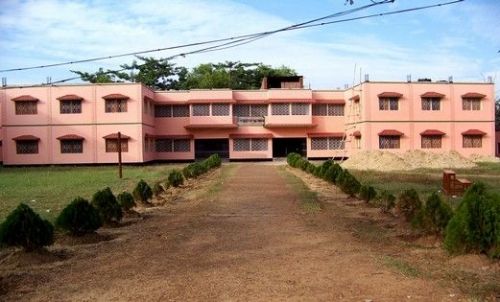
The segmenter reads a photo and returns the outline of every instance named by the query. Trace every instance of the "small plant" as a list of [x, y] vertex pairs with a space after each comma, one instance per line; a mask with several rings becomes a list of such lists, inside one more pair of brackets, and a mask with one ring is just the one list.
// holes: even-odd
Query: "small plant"
[[175, 169], [171, 171], [168, 177], [168, 182], [171, 186], [176, 187], [178, 187], [184, 183], [184, 179], [182, 174], [179, 170]]
[[133, 195], [128, 192], [123, 192], [117, 195], [117, 200], [119, 204], [124, 211], [129, 212], [132, 208], [136, 206], [136, 204]]
[[302, 158], [300, 154], [292, 152], [287, 155], [287, 163], [292, 167], [297, 167], [297, 161]]
[[310, 162], [308, 162], [307, 166], [306, 171], [311, 174], [314, 174], [316, 170], [316, 166]]
[[103, 190], [97, 192], [93, 195], [91, 204], [97, 209], [101, 217], [102, 221], [106, 223], [119, 222], [122, 218], [123, 212], [122, 214], [122, 209], [118, 203], [116, 198], [109, 187], [108, 187]]
[[143, 180], [141, 179], [137, 184], [135, 188], [132, 193], [134, 198], [137, 200], [139, 200], [144, 203], [148, 203], [148, 200], [152, 198], [153, 194], [151, 187]]
[[429, 231], [433, 233], [441, 233], [446, 227], [453, 214], [451, 207], [442, 200], [435, 191], [427, 200], [423, 212], [423, 226]]
[[30, 251], [53, 244], [53, 237], [54, 229], [52, 225], [49, 221], [43, 219], [24, 203], [21, 203], [16, 209], [11, 212], [0, 226], [0, 245], [11, 246], [18, 246], [23, 247], [25, 251]]
[[206, 166], [198, 162], [194, 162], [196, 163], [192, 163], [183, 168], [182, 173], [185, 179], [194, 178], [195, 178], [201, 175], [207, 171], [207, 170]]
[[222, 161], [219, 155], [217, 154], [213, 154], [207, 158], [203, 163], [206, 167], [208, 171], [209, 170], [213, 168], [220, 167], [222, 163]]
[[385, 191], [382, 191], [378, 200], [378, 205], [382, 212], [384, 213], [388, 213], [393, 209], [395, 205], [396, 197], [388, 191], [384, 190]]
[[336, 163], [333, 163], [326, 171], [323, 175], [323, 179], [330, 182], [335, 183], [336, 183], [336, 180], [339, 174], [341, 174], [343, 170], [342, 169], [340, 165]]
[[165, 192], [164, 188], [160, 182], [156, 182], [153, 187], [152, 190], [153, 195], [156, 196], [156, 197]]
[[367, 203], [376, 198], [377, 193], [373, 186], [363, 185], [360, 188], [360, 198], [367, 202]]
[[92, 233], [102, 226], [101, 218], [98, 211], [86, 200], [80, 197], [78, 197], [64, 208], [57, 218], [56, 223], [57, 226], [67, 231], [74, 236], [80, 236], [88, 233]]
[[328, 160], [324, 162], [323, 163], [319, 168], [317, 174], [318, 177], [323, 178], [327, 170], [332, 166], [333, 162], [332, 160]]
[[417, 192], [415, 189], [409, 189], [402, 192], [399, 196], [398, 200], [396, 204], [396, 213], [404, 217], [406, 221], [411, 221], [415, 217], [416, 217], [419, 212], [422, 208], [422, 202], [421, 202]]
[[344, 192], [354, 198], [355, 194], [359, 193], [361, 186], [360, 182], [351, 174], [346, 170], [344, 170], [338, 175], [337, 180], [337, 184], [341, 189]]

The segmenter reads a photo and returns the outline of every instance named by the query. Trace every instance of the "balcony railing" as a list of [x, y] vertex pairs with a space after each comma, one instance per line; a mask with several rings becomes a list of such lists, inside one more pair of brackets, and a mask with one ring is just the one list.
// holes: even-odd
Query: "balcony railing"
[[235, 117], [237, 125], [240, 126], [263, 126], [265, 121], [264, 117]]

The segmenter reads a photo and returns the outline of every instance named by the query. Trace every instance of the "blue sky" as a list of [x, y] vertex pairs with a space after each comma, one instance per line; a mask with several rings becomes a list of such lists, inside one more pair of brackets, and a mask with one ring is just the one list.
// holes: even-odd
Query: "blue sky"
[[[406, 75], [411, 74], [413, 79], [428, 77], [434, 80], [447, 79], [451, 74], [456, 81], [484, 81], [487, 76], [500, 77], [500, 17], [500, 0], [467, 0], [458, 4], [416, 12], [350, 22], [279, 34], [239, 47], [216, 52], [188, 56], [175, 59], [175, 63], [189, 67], [202, 63], [240, 60], [246, 62], [262, 62], [275, 66], [286, 64], [305, 76], [305, 83], [316, 89], [341, 87], [359, 80], [359, 72], [370, 74], [371, 80], [406, 80]], [[0, 12], [0, 69], [52, 63], [174, 45], [274, 29], [343, 10], [368, 4], [370, 0], [355, 0], [354, 6], [344, 5], [344, 0], [293, 1], [243, 0], [204, 1], [200, 0], [184, 1], [169, 0], [79, 1], [45, 0], [18, 1], [0, 0], [2, 8]], [[56, 80], [74, 76], [69, 70], [94, 71], [98, 68], [115, 69], [121, 64], [131, 62], [133, 57], [21, 72], [1, 73], [1, 77], [8, 77], [8, 84], [39, 84], [49, 76]], [[392, 4], [381, 5], [349, 16], [354, 16], [440, 3], [447, 0], [397, 0]], [[169, 56], [180, 51], [167, 51], [154, 54], [157, 58]]]

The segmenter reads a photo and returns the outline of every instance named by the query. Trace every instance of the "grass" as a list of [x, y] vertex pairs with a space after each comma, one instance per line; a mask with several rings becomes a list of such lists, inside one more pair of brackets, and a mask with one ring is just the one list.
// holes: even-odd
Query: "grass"
[[317, 192], [310, 190], [308, 186], [302, 181], [302, 179], [296, 176], [285, 170], [285, 166], [281, 166], [279, 170], [281, 175], [285, 178], [286, 182], [298, 193], [301, 201], [301, 206], [306, 212], [311, 213], [317, 212], [321, 210], [321, 205], [318, 199]]
[[414, 278], [422, 276], [422, 272], [405, 261], [401, 259], [396, 258], [389, 256], [383, 256], [381, 260], [384, 265], [395, 270], [399, 272], [406, 277], [409, 277]]
[[214, 184], [210, 186], [206, 192], [206, 195], [213, 197], [221, 191], [226, 180], [234, 174], [238, 166], [233, 164], [224, 164], [221, 168], [221, 173]]
[[99, 189], [109, 186], [115, 194], [125, 191], [132, 191], [138, 181], [142, 178], [152, 186], [154, 182], [165, 179], [171, 169], [179, 167], [175, 165], [150, 165], [146, 166], [123, 166], [123, 179], [118, 179], [118, 172], [116, 166], [77, 166], [73, 167], [65, 166], [35, 167], [0, 167], [0, 221], [21, 202], [26, 203], [44, 217], [53, 220], [65, 206], [73, 199], [78, 196], [88, 199]]

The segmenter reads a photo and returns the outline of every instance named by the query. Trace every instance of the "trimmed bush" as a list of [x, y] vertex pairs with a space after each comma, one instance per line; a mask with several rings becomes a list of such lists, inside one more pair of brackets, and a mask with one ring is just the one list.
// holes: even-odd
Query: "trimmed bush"
[[108, 223], [115, 222], [119, 222], [122, 218], [123, 213], [121, 208], [111, 190], [108, 186], [107, 188], [97, 192], [93, 195], [91, 204], [97, 209], [100, 215], [103, 222]]
[[102, 226], [102, 221], [98, 211], [86, 200], [80, 197], [78, 197], [65, 207], [56, 219], [56, 226], [67, 231], [74, 236], [80, 236], [88, 233], [92, 233]]
[[185, 167], [182, 171], [183, 175], [186, 179], [191, 178], [196, 178], [201, 175], [207, 171], [207, 169], [205, 166], [198, 162], [194, 162], [196, 163], [192, 163]]
[[11, 212], [0, 226], [0, 245], [11, 246], [16, 246], [23, 247], [25, 251], [30, 251], [44, 247], [53, 244], [53, 239], [54, 229], [52, 225], [49, 221], [43, 219], [28, 206], [22, 202], [16, 209]]
[[128, 192], [123, 192], [117, 195], [117, 200], [122, 209], [127, 212], [131, 210], [132, 208], [136, 206], [136, 204], [133, 195]]
[[351, 174], [350, 174], [348, 170], [344, 170], [337, 176], [336, 183], [339, 187], [340, 187], [342, 191], [352, 197], [356, 196], [354, 195], [358, 193], [361, 187], [361, 186], [360, 182]]
[[419, 212], [422, 208], [422, 202], [421, 202], [417, 192], [415, 189], [409, 189], [404, 191], [399, 195], [398, 200], [396, 204], [396, 213], [399, 215], [404, 217], [406, 221], [411, 221]]
[[360, 188], [360, 198], [367, 202], [367, 203], [376, 198], [377, 193], [373, 186], [363, 185]]
[[343, 170], [339, 164], [333, 163], [326, 171], [323, 175], [323, 179], [330, 182], [335, 183], [338, 176]]
[[394, 208], [396, 200], [396, 196], [385, 190], [381, 192], [381, 193], [377, 203], [382, 212], [387, 213], [388, 213]]
[[152, 190], [152, 194], [157, 197], [158, 196], [162, 193], [166, 192], [165, 191], [164, 188], [160, 182], [156, 182], [153, 187]]
[[324, 162], [323, 162], [321, 166], [319, 168], [317, 173], [318, 175], [316, 176], [323, 178], [327, 170], [332, 166], [333, 162], [332, 160], [328, 160]]
[[290, 166], [294, 167], [297, 167], [297, 161], [302, 158], [300, 154], [292, 152], [287, 155], [287, 162]]
[[210, 156], [204, 161], [208, 170], [213, 168], [220, 167], [222, 163], [222, 161], [219, 155], [217, 154], [213, 154]]
[[316, 170], [316, 166], [310, 162], [308, 160], [307, 165], [306, 172], [311, 173], [309, 174], [314, 174]]
[[439, 195], [435, 191], [427, 200], [424, 208], [422, 212], [423, 220], [423, 226], [429, 231], [435, 233], [441, 233], [446, 227], [453, 214], [451, 207], [441, 199]]
[[480, 183], [475, 183], [466, 192], [454, 215], [447, 225], [444, 243], [445, 248], [452, 254], [471, 252], [483, 252], [494, 258], [500, 258], [500, 196], [486, 191], [484, 184]]
[[151, 187], [143, 180], [141, 179], [137, 184], [135, 188], [132, 193], [134, 198], [137, 200], [139, 200], [144, 203], [148, 203], [148, 200], [152, 198], [153, 194]]
[[175, 169], [171, 171], [168, 177], [168, 182], [171, 186], [176, 187], [178, 187], [184, 183], [184, 179], [182, 174], [179, 170]]

